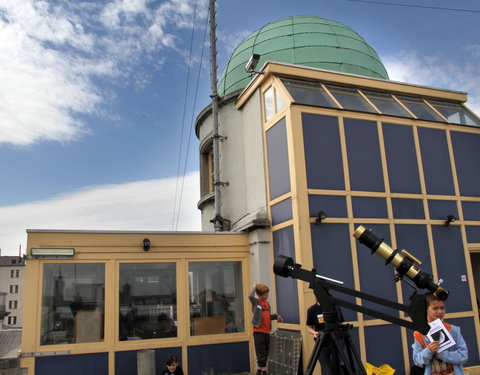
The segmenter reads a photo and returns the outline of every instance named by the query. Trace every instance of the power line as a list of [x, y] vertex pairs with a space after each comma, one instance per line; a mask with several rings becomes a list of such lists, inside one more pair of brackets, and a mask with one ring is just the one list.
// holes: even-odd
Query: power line
[[480, 10], [458, 9], [460, 8], [449, 8], [439, 7], [429, 6], [415, 5], [405, 4], [386, 2], [377, 1], [369, 0], [350, 0], [348, 1], [366, 3], [395, 6], [416, 8], [431, 9], [440, 10], [453, 11], [471, 13], [480, 13]]
[[[178, 222], [178, 218], [180, 207], [177, 214], [177, 199], [178, 194], [181, 163], [181, 159], [183, 147], [183, 142], [185, 122], [189, 84], [190, 69], [192, 54], [194, 34], [196, 17], [197, 1], [195, 1], [195, 5], [193, 15], [192, 29], [189, 56], [187, 67], [187, 77], [185, 89], [183, 115], [181, 131], [180, 140], [179, 155], [177, 169], [177, 173], [174, 202], [172, 224], [172, 230], [174, 230], [175, 222], [176, 221], [175, 216], [177, 215], [177, 224]], [[180, 191], [180, 201], [181, 199], [182, 191]]]

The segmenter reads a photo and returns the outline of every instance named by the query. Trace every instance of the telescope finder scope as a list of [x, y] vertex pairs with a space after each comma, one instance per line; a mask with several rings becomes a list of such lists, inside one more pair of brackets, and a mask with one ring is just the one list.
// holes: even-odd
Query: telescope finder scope
[[398, 250], [394, 250], [381, 239], [380, 239], [373, 234], [371, 229], [367, 230], [364, 226], [359, 226], [352, 235], [360, 242], [371, 249], [372, 254], [376, 253], [384, 259], [386, 264], [391, 264], [400, 276], [400, 277], [407, 276], [415, 283], [417, 287], [427, 289], [438, 298], [442, 300], [447, 299], [449, 292], [434, 282], [432, 275], [429, 274], [419, 269], [420, 261], [403, 249], [400, 253]]

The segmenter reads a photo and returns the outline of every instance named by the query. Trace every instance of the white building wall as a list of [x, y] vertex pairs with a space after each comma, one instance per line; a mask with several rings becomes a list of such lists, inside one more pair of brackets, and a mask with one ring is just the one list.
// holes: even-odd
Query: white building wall
[[[5, 307], [6, 311], [11, 313], [3, 319], [3, 325], [7, 327], [19, 328], [22, 327], [23, 313], [24, 279], [25, 281], [25, 268], [24, 263], [21, 262], [18, 257], [4, 256], [6, 257], [1, 257], [0, 270], [0, 292], [4, 292], [7, 293], [5, 300]], [[16, 264], [12, 264], [12, 260], [15, 260]], [[18, 272], [18, 278], [17, 275], [17, 270]]]

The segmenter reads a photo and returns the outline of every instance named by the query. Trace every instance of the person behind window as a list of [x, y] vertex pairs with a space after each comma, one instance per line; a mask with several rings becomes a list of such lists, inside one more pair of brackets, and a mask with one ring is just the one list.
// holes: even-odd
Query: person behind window
[[445, 314], [445, 302], [430, 293], [425, 294], [427, 305], [427, 315], [428, 323], [438, 319], [442, 320], [444, 325], [451, 335], [456, 344], [438, 353], [440, 345], [440, 341], [433, 341], [426, 344], [427, 338], [417, 331], [414, 332], [414, 343], [412, 344], [413, 354], [413, 361], [416, 366], [424, 367], [425, 371], [425, 375], [457, 375], [464, 374], [463, 364], [468, 360], [468, 350], [465, 342], [461, 334], [459, 327], [443, 322], [443, 318]]
[[[277, 320], [282, 323], [283, 319], [277, 314], [271, 314], [270, 305], [268, 301], [269, 289], [267, 285], [254, 283], [251, 291], [248, 297], [252, 305], [252, 320], [254, 341], [254, 345], [257, 358], [257, 375], [267, 375], [266, 369], [268, 356], [271, 325], [271, 320]], [[255, 291], [258, 297], [259, 298], [255, 298]]]
[[168, 355], [166, 359], [166, 368], [159, 374], [162, 375], [184, 375], [182, 368], [179, 366], [177, 357], [176, 356], [172, 354], [173, 355]]

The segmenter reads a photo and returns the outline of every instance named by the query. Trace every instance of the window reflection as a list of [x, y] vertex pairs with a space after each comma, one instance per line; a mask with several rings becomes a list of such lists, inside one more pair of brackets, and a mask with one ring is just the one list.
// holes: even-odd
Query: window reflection
[[461, 105], [457, 103], [453, 103], [434, 101], [429, 100], [429, 103], [435, 107], [443, 116], [447, 118], [450, 123], [466, 125], [473, 126], [480, 126], [480, 121], [473, 116], [466, 108]]
[[361, 90], [369, 99], [380, 111], [382, 114], [395, 116], [408, 117], [412, 117], [403, 107], [394, 100], [391, 94], [376, 92]]
[[320, 83], [308, 82], [296, 80], [288, 79], [282, 79], [283, 84], [290, 94], [295, 102], [298, 104], [317, 106], [323, 107], [338, 108], [338, 107], [326, 92], [323, 88]]
[[273, 87], [271, 87], [264, 93], [265, 113], [265, 119], [267, 123], [273, 116], [274, 114], [273, 89]]
[[245, 331], [244, 318], [242, 276], [242, 267], [241, 262], [193, 262], [189, 264], [189, 274], [191, 335], [201, 335], [240, 332]]
[[177, 337], [177, 318], [176, 301], [177, 297], [176, 280], [176, 263], [138, 263], [136, 264], [120, 264], [119, 285], [119, 337], [120, 341], [173, 337]]
[[326, 87], [331, 93], [338, 101], [344, 109], [351, 110], [366, 112], [370, 112], [372, 113], [376, 112], [366, 100], [358, 93], [356, 89], [349, 88], [345, 87], [333, 86], [330, 85]]
[[48, 345], [93, 342], [103, 341], [104, 333], [104, 303], [105, 281], [105, 269], [104, 264], [44, 264], [43, 276], [41, 331], [41, 345]]
[[439, 121], [444, 122], [444, 120], [439, 116], [420, 98], [400, 96], [396, 96], [416, 117], [421, 120], [434, 121]]

